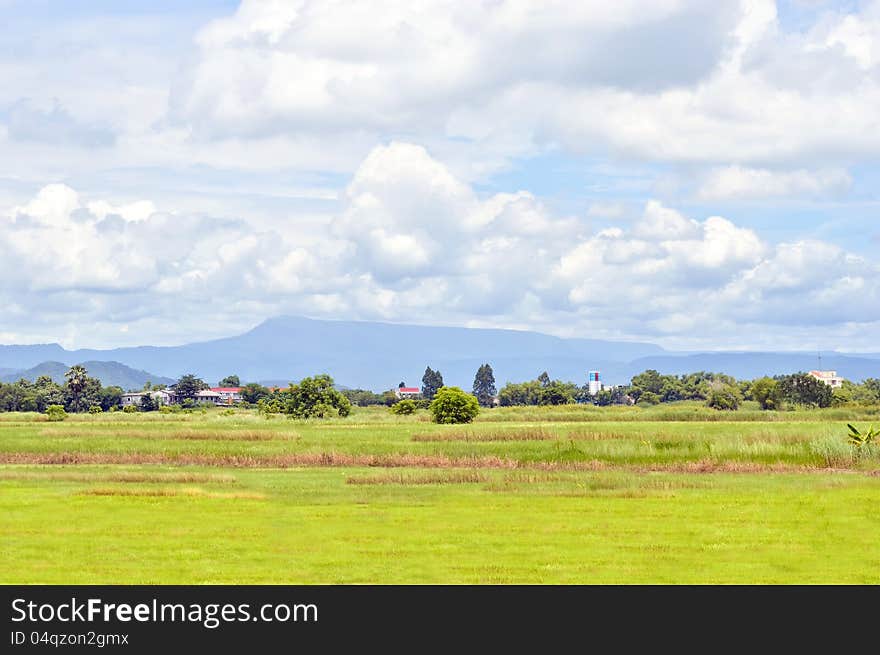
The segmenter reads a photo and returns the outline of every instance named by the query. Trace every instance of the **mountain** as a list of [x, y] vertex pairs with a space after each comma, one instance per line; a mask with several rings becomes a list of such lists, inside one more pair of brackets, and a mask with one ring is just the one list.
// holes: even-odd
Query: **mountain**
[[[492, 365], [499, 388], [505, 382], [532, 379], [546, 369], [552, 377], [584, 383], [588, 370], [600, 370], [605, 383], [625, 383], [635, 374], [652, 367], [665, 373], [682, 373], [702, 370], [724, 372], [744, 378], [814, 369], [818, 366], [816, 353], [711, 352], [707, 353], [671, 352], [651, 343], [610, 341], [584, 338], [566, 339], [528, 331], [418, 326], [371, 322], [317, 320], [286, 316], [270, 319], [241, 335], [178, 346], [147, 346], [106, 350], [65, 350], [56, 344], [33, 346], [0, 346], [0, 368], [27, 368], [48, 360], [69, 363], [80, 361], [116, 362], [133, 368], [156, 383], [191, 371], [211, 383], [235, 373], [244, 381], [290, 381], [318, 373], [330, 373], [339, 385], [379, 391], [397, 386], [400, 381], [418, 387], [426, 366], [441, 370], [446, 383], [470, 389], [476, 369], [486, 361]], [[823, 353], [822, 366], [853, 380], [880, 376], [880, 358], [876, 355]], [[40, 358], [45, 352], [56, 352], [58, 356]]]
[[[143, 388], [146, 381], [167, 385], [174, 383], [174, 379], [151, 374], [145, 371], [134, 369], [115, 361], [87, 361], [82, 363], [90, 377], [98, 378], [104, 386], [119, 386], [126, 390]], [[28, 369], [16, 371], [7, 371], [0, 374], [0, 382], [13, 382], [22, 378], [32, 381], [41, 376], [45, 375], [50, 377], [59, 384], [64, 383], [64, 376], [70, 366], [64, 363], [55, 361], [46, 361]]]

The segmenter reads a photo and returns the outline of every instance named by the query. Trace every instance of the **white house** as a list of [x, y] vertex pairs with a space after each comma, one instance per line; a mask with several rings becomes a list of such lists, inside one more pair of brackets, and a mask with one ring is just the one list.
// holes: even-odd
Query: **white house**
[[810, 376], [828, 385], [834, 389], [842, 387], [843, 378], [838, 376], [836, 371], [823, 371], [813, 370], [809, 372]]
[[154, 390], [152, 391], [130, 392], [122, 394], [121, 399], [121, 404], [123, 407], [128, 406], [140, 406], [145, 395], [150, 395], [156, 404], [161, 405], [168, 405], [176, 403], [176, 397], [172, 391], [164, 390]]
[[220, 395], [219, 396], [219, 404], [230, 405], [242, 402], [243, 398], [241, 393], [242, 389], [241, 387], [215, 387], [210, 390]]
[[221, 396], [218, 392], [208, 389], [199, 391], [195, 395], [195, 401], [198, 403], [212, 403], [216, 405], [221, 404]]

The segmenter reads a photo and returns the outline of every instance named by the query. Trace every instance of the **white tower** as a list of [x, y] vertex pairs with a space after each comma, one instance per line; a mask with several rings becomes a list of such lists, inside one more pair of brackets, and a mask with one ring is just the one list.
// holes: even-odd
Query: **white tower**
[[603, 386], [600, 380], [600, 375], [599, 371], [590, 371], [588, 379], [588, 389], [590, 394], [593, 395], [597, 394], [602, 388]]

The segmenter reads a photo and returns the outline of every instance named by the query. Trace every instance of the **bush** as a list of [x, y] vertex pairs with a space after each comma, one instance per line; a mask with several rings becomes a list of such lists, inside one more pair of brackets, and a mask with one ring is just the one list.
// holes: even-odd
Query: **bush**
[[441, 387], [437, 392], [429, 408], [432, 415], [432, 420], [436, 423], [449, 424], [470, 423], [479, 413], [479, 405], [476, 398], [457, 387]]
[[660, 403], [660, 399], [659, 395], [653, 392], [649, 391], [645, 391], [640, 394], [637, 404], [643, 406], [652, 406], [656, 405]]
[[68, 415], [63, 406], [59, 405], [48, 405], [45, 411], [49, 421], [62, 421], [67, 418]]
[[717, 410], [736, 410], [742, 401], [742, 397], [738, 387], [730, 384], [726, 384], [718, 382], [713, 382], [709, 389], [706, 402], [707, 406]]
[[128, 405], [124, 407], [123, 408], [122, 412], [129, 413], [137, 413], [139, 408], [135, 405]]
[[103, 410], [100, 405], [91, 405], [88, 410], [89, 414], [98, 414], [103, 413]]
[[180, 411], [175, 409], [175, 407], [165, 405], [161, 405], [163, 406], [160, 406], [158, 411], [162, 414], [170, 414], [176, 411]]
[[389, 408], [389, 410], [392, 414], [399, 415], [411, 415], [416, 411], [417, 407], [416, 402], [410, 399], [405, 399], [396, 403]]

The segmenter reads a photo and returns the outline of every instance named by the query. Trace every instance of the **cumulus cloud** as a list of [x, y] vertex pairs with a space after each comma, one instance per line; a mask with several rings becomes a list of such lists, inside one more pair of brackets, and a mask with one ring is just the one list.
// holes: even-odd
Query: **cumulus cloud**
[[879, 2], [847, 14], [824, 12], [806, 32], [786, 33], [780, 26], [773, 0], [728, 0], [710, 5], [690, 0], [613, 3], [518, 0], [512, 2], [451, 4], [438, 0], [412, 5], [377, 0], [369, 3], [277, 2], [244, 1], [234, 15], [210, 23], [198, 36], [199, 53], [171, 97], [171, 117], [208, 139], [296, 135], [324, 130], [418, 135], [423, 142], [454, 136], [502, 147], [510, 155], [521, 155], [542, 144], [555, 143], [575, 152], [609, 148], [629, 156], [658, 161], [767, 163], [821, 156], [850, 161], [876, 156], [880, 148], [875, 108], [880, 100], [880, 80], [876, 74]]
[[718, 343], [743, 344], [743, 324], [754, 326], [758, 339], [784, 347], [792, 325], [827, 330], [880, 321], [880, 270], [877, 265], [828, 242], [803, 240], [775, 244], [721, 216], [693, 217], [655, 200], [645, 204], [636, 220], [593, 232], [588, 219], [556, 214], [526, 191], [481, 195], [421, 146], [395, 141], [371, 151], [351, 179], [339, 214], [321, 230], [297, 231], [295, 217], [266, 231], [244, 220], [176, 213], [144, 201], [94, 200], [61, 183], [44, 187], [28, 202], [3, 212], [0, 255], [10, 271], [0, 284], [0, 296], [21, 312], [3, 330], [37, 315], [60, 324], [97, 320], [104, 325], [103, 339], [156, 341], [155, 325], [164, 321], [205, 337], [227, 334], [273, 314], [295, 312], [316, 316], [527, 327], [556, 333], [658, 339], [666, 343], [694, 343], [711, 336]]

